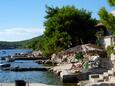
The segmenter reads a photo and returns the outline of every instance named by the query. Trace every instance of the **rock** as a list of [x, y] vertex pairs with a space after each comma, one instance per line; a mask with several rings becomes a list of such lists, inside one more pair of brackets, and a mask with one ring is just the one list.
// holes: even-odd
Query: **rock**
[[110, 86], [109, 83], [101, 83], [100, 86]]
[[97, 79], [99, 79], [99, 74], [90, 74], [89, 77], [89, 81], [92, 82], [97, 82]]
[[115, 86], [115, 83], [110, 83], [110, 85], [108, 86]]
[[112, 61], [108, 58], [99, 58], [100, 63], [100, 67], [103, 68], [107, 69], [108, 70], [112, 68], [113, 66]]
[[111, 77], [109, 81], [114, 82], [115, 82], [115, 77]]
[[89, 86], [100, 86], [100, 84], [95, 84], [95, 83], [91, 85]]
[[77, 83], [78, 82], [78, 78], [77, 75], [73, 74], [72, 74], [69, 72], [65, 70], [63, 70], [60, 74], [61, 81], [64, 83]]

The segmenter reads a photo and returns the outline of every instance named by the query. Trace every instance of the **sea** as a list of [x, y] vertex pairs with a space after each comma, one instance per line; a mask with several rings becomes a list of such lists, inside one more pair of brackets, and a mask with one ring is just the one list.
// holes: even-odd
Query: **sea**
[[[4, 71], [0, 69], [0, 83], [15, 83], [16, 80], [23, 80], [27, 82], [28, 83], [41, 83], [51, 85], [66, 86], [77, 86], [76, 82], [75, 84], [69, 83], [65, 84], [61, 82], [61, 81], [54, 73], [46, 71], [28, 71], [20, 72], [8, 71]], [[26, 67], [26, 68], [29, 67], [44, 67], [44, 65], [36, 63], [35, 62], [34, 60], [16, 60], [13, 62], [7, 62], [4, 60], [0, 60], [1, 65], [2, 63], [6, 63], [11, 64], [11, 67], [15, 67], [19, 66], [17, 67], [23, 67], [21, 68]], [[32, 50], [22, 49], [2, 49], [4, 50], [0, 50], [0, 58], [3, 58], [8, 56], [11, 55], [13, 56], [14, 55], [17, 53], [28, 53], [32, 52]]]
[[[34, 71], [18, 72], [8, 71], [4, 71], [0, 69], [0, 83], [14, 83], [16, 79], [17, 80], [25, 80], [26, 82], [33, 83], [41, 83], [53, 85], [62, 85], [62, 84], [58, 77], [55, 76], [57, 75], [52, 74], [54, 73], [43, 71]], [[44, 65], [36, 63], [34, 62], [36, 61], [30, 60], [17, 60], [13, 62], [7, 62], [4, 60], [0, 60], [0, 63], [7, 63], [11, 64], [12, 67], [17, 67], [15, 66], [24, 67], [43, 67]], [[11, 55], [15, 55], [15, 53], [26, 53], [31, 52], [31, 50], [23, 49], [3, 49], [5, 50], [0, 50], [0, 58], [1, 58]]]

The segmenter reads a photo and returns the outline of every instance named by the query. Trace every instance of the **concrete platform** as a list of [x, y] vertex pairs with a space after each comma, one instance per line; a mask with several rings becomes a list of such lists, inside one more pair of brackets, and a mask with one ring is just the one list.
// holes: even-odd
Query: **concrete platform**
[[84, 86], [115, 86], [115, 82], [98, 82], [94, 83], [90, 83]]
[[5, 68], [1, 70], [8, 71], [47, 71], [51, 68], [50, 67], [46, 67], [34, 68], [18, 68], [14, 67], [16, 68], [9, 68], [7, 69]]

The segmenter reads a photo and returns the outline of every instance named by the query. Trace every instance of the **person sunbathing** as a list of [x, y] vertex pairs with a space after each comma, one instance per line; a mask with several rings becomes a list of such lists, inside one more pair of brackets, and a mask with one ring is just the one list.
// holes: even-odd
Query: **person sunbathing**
[[76, 69], [74, 70], [79, 69], [79, 71], [82, 67], [82, 63], [79, 62], [75, 64], [73, 61], [72, 64], [71, 69]]

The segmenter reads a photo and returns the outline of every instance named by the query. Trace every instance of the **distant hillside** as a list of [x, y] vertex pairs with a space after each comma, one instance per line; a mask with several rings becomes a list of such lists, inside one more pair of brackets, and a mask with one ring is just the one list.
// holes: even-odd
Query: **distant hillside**
[[7, 49], [20, 48], [25, 48], [34, 49], [38, 49], [34, 47], [36, 47], [40, 37], [42, 36], [37, 36], [39, 37], [35, 37], [31, 39], [22, 41], [14, 42], [0, 41], [0, 49]]
[[39, 42], [42, 37], [43, 36], [37, 36], [39, 37], [35, 37], [31, 39], [20, 42], [22, 45], [22, 47], [31, 49], [36, 50], [38, 50], [39, 46]]
[[22, 48], [22, 46], [21, 42], [10, 42], [0, 41], [0, 49], [9, 49], [18, 48]]

